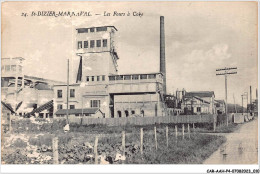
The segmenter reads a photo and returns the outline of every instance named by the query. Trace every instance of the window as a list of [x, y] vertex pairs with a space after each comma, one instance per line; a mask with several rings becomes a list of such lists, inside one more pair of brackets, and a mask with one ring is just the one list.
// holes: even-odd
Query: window
[[97, 40], [96, 42], [96, 46], [99, 47], [101, 47], [101, 40]]
[[201, 107], [197, 107], [197, 112], [201, 112]]
[[129, 115], [129, 113], [126, 109], [125, 111], [125, 116], [128, 117]]
[[16, 65], [11, 65], [11, 70], [15, 72], [16, 70]]
[[149, 76], [148, 74], [148, 79], [155, 79], [156, 77], [156, 75], [154, 74], [150, 74]]
[[92, 81], [94, 81], [94, 76], [90, 77], [92, 78]]
[[141, 110], [141, 114], [144, 118], [144, 110]]
[[62, 98], [62, 90], [57, 90], [57, 96], [58, 98]]
[[115, 76], [109, 76], [109, 81], [114, 81], [115, 80]]
[[86, 79], [86, 81], [89, 81], [89, 76], [87, 76]]
[[120, 119], [121, 116], [121, 111], [117, 111], [117, 114]]
[[58, 104], [57, 107], [58, 110], [63, 109], [63, 105], [62, 104]]
[[73, 98], [75, 97], [75, 89], [70, 89], [70, 97]]
[[97, 81], [100, 81], [100, 78], [101, 77], [97, 76]]
[[139, 79], [139, 75], [132, 75], [132, 79], [134, 80], [138, 80]]
[[146, 75], [141, 75], [141, 79], [147, 79], [147, 75], [145, 74]]
[[88, 48], [88, 41], [84, 41], [84, 48]]
[[94, 29], [96, 28], [90, 28], [90, 32], [94, 32]]
[[107, 47], [107, 39], [103, 39], [103, 47]]
[[91, 108], [95, 108], [93, 107], [99, 108], [100, 106], [100, 100], [91, 100]]
[[22, 66], [19, 65], [19, 72], [22, 72]]
[[117, 75], [116, 78], [116, 80], [123, 80], [123, 75]]
[[131, 80], [131, 75], [125, 75], [124, 78], [124, 80]]
[[105, 75], [102, 75], [102, 81], [105, 81]]
[[90, 48], [94, 48], [95, 42], [96, 41], [92, 40], [90, 42]]
[[107, 31], [107, 27], [97, 27], [96, 30], [98, 32], [103, 31]]
[[82, 29], [78, 29], [78, 33], [88, 33], [88, 29], [86, 28], [80, 28]]
[[78, 49], [81, 49], [82, 47], [82, 41], [78, 41]]
[[131, 114], [134, 115], [135, 113], [134, 109], [133, 111], [132, 109]]
[[70, 105], [69, 109], [70, 108], [71, 109], [75, 109], [75, 105]]
[[6, 65], [5, 67], [5, 71], [10, 71], [10, 65]]

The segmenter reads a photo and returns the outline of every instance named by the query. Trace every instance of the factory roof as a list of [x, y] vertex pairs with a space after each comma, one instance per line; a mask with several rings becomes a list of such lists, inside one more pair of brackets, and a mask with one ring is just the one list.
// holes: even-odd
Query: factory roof
[[116, 27], [114, 26], [100, 26], [98, 27], [85, 27], [77, 28], [75, 29], [79, 31], [80, 30], [81, 30], [94, 28], [98, 28], [109, 27], [113, 28], [117, 31], [118, 31]]
[[118, 76], [123, 75], [121, 76], [130, 75], [146, 75], [155, 74], [159, 74], [163, 75], [163, 73], [159, 72], [149, 72], [147, 73], [130, 73], [122, 74], [108, 75], [111, 76]]
[[[69, 109], [68, 111], [69, 115], [72, 114], [82, 114], [83, 111], [83, 114], [94, 114], [98, 112], [99, 111], [102, 113], [99, 108], [86, 108], [82, 109]], [[67, 113], [67, 109], [61, 109], [59, 110], [54, 114], [59, 115], [66, 115]]]
[[188, 100], [190, 100], [194, 98], [204, 103], [211, 104], [209, 102], [199, 97], [195, 96], [189, 96], [187, 97], [186, 95], [185, 99]]
[[185, 96], [186, 97], [192, 96], [203, 97], [211, 97], [215, 95], [214, 92], [215, 91], [194, 91], [190, 92], [187, 92]]

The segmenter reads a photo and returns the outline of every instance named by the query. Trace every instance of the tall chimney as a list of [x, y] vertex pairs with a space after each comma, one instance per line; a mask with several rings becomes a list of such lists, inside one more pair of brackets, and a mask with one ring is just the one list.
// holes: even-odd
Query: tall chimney
[[166, 72], [165, 55], [165, 40], [164, 23], [164, 16], [160, 16], [160, 71], [163, 75], [163, 91], [165, 95], [166, 93]]
[[250, 85], [250, 106], [251, 108], [252, 100], [252, 90]]

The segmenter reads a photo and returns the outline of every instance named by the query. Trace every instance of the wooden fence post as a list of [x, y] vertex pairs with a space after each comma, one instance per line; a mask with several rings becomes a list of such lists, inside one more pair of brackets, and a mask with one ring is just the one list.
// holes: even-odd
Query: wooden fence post
[[122, 145], [123, 155], [125, 155], [125, 131], [122, 131]]
[[157, 138], [156, 125], [154, 128], [155, 140], [155, 147], [157, 151]]
[[195, 131], [195, 124], [193, 122], [193, 131]]
[[178, 136], [177, 125], [175, 125], [175, 133], [176, 141], [177, 143]]
[[52, 140], [53, 155], [53, 164], [59, 164], [58, 157], [58, 137], [54, 137]]
[[166, 126], [166, 144], [168, 148], [168, 126]]
[[142, 156], [143, 153], [143, 128], [140, 128], [140, 150]]
[[94, 152], [95, 160], [95, 164], [98, 164], [98, 153], [97, 149], [98, 145], [98, 136], [96, 136], [95, 139]]
[[188, 134], [190, 140], [190, 127], [188, 123]]
[[213, 130], [215, 133], [216, 129], [216, 119], [214, 115], [213, 116]]
[[182, 124], [182, 135], [184, 140], [184, 131], [185, 127], [184, 129], [184, 124]]

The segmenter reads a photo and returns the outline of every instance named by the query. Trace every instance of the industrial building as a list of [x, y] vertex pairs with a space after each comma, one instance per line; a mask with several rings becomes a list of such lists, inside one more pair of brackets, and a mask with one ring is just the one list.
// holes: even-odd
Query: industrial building
[[182, 91], [176, 91], [176, 96], [167, 94], [166, 87], [166, 71], [164, 21], [164, 17], [160, 16], [160, 23], [160, 56], [160, 71], [141, 74], [119, 74], [117, 62], [119, 58], [115, 45], [116, 42], [115, 37], [117, 30], [116, 26], [107, 26], [83, 28], [78, 28], [75, 30], [76, 34], [76, 55], [79, 59], [78, 66], [72, 70], [77, 72], [75, 83], [71, 84], [25, 75], [23, 72], [23, 64], [24, 58], [2, 58], [2, 75], [1, 80], [2, 84], [1, 88], [2, 92], [2, 110], [7, 116], [13, 114], [26, 117], [35, 116], [42, 118], [61, 118], [68, 114], [73, 117], [84, 116], [99, 118], [141, 117], [151, 117], [187, 114], [212, 114], [216, 113], [215, 101], [215, 95], [213, 91], [207, 91], [187, 92], [183, 89]]
[[21, 57], [16, 58], [2, 58], [2, 62], [1, 69], [2, 73], [1, 80], [1, 96], [2, 112], [3, 116], [7, 118], [12, 114], [24, 116], [36, 115], [43, 118], [53, 117], [53, 84], [62, 84], [62, 82], [31, 76], [25, 75], [23, 71], [23, 62], [25, 59]]
[[[75, 84], [69, 84], [69, 109], [82, 109], [84, 115], [89, 115], [89, 108], [99, 108], [105, 118], [127, 117], [136, 116], [163, 116], [167, 114], [167, 111], [164, 99], [166, 92], [166, 82], [165, 78], [166, 74], [165, 63], [165, 50], [164, 27], [164, 17], [160, 17], [160, 72], [154, 72], [143, 74], [118, 74], [117, 66], [118, 55], [114, 45], [115, 41], [115, 36], [117, 29], [113, 26], [108, 26], [85, 28], [77, 28], [76, 31], [77, 48], [76, 53], [80, 59], [77, 71], [77, 76]], [[66, 110], [67, 100], [67, 85], [54, 85], [54, 112], [63, 113], [65, 114], [58, 114], [58, 117], [66, 115], [66, 112], [60, 111], [58, 110]], [[70, 111], [70, 115], [79, 115]]]

